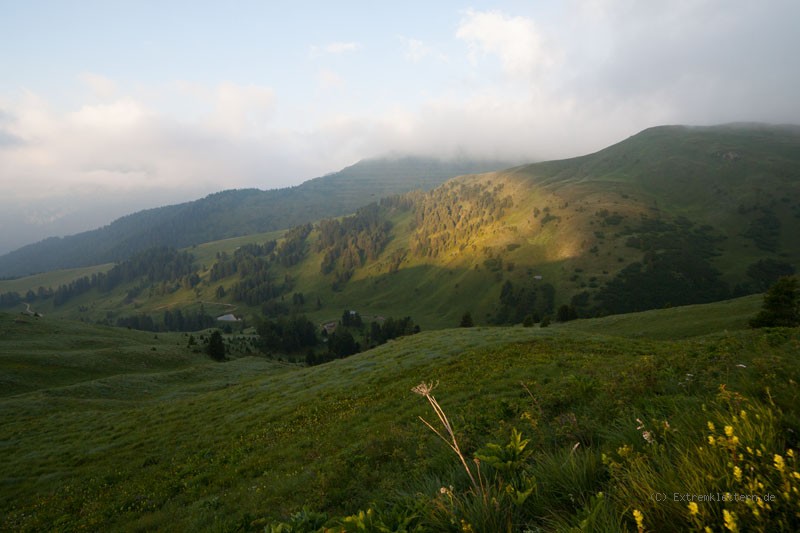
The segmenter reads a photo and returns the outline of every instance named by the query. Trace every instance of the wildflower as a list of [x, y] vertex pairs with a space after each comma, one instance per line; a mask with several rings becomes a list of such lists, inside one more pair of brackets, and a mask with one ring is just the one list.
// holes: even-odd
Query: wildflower
[[642, 434], [643, 438], [650, 444], [652, 444], [656, 441], [651, 431], [643, 431]]
[[742, 472], [740, 467], [736, 466], [733, 469], [733, 471], [734, 477], [737, 482], [741, 482], [742, 480]]
[[715, 439], [713, 435], [709, 435], [708, 438], [708, 440], [709, 444], [713, 446], [715, 443]]
[[740, 417], [743, 419], [741, 420], [746, 420], [747, 416], [747, 414], [745, 410], [741, 410], [740, 413]]
[[637, 527], [639, 531], [643, 531], [644, 529], [644, 517], [642, 512], [637, 509], [633, 509], [633, 515], [637, 525]]
[[709, 431], [713, 432], [715, 431], [715, 427], [713, 423], [710, 421], [709, 420], [707, 424]]
[[780, 472], [784, 472], [785, 465], [783, 457], [777, 454], [775, 454], [773, 459], [775, 468]]
[[688, 505], [688, 509], [691, 516], [696, 516], [699, 512], [699, 508], [696, 502], [690, 502]]
[[738, 532], [738, 526], [736, 521], [736, 517], [735, 513], [729, 512], [727, 509], [723, 510], [724, 523], [726, 528], [732, 532]]
[[728, 437], [732, 437], [734, 432], [734, 428], [732, 426], [728, 425], [726, 425], [724, 429], [725, 435]]
[[645, 426], [645, 425], [640, 418], [637, 418], [636, 420], [639, 425], [638, 425], [636, 429], [638, 430], [642, 430]]
[[793, 450], [792, 449], [788, 449], [786, 453], [789, 458], [794, 458], [795, 454]]

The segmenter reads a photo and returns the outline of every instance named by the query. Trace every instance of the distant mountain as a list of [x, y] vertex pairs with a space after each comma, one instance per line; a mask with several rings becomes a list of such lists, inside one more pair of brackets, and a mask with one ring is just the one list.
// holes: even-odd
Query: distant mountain
[[[91, 289], [88, 280], [32, 298], [36, 310], [95, 321], [151, 314], [158, 323], [165, 308], [216, 304], [220, 310], [233, 308], [248, 318], [303, 312], [319, 322], [339, 317], [344, 309], [357, 310], [366, 316], [411, 317], [425, 329], [455, 326], [468, 311], [477, 323], [519, 323], [529, 319], [605, 315], [715, 301], [763, 291], [780, 276], [800, 271], [800, 127], [742, 124], [712, 127], [653, 127], [596, 153], [576, 158], [532, 164], [492, 172], [458, 176], [431, 190], [392, 195], [339, 219], [326, 218], [321, 208], [314, 224], [306, 224], [267, 239], [262, 235], [204, 244], [192, 249], [195, 273], [155, 285], [146, 279], [121, 285], [109, 293]], [[235, 195], [249, 196], [247, 190], [209, 197], [231, 204], [208, 212], [193, 210], [186, 220], [215, 220], [245, 212]], [[336, 184], [319, 181], [331, 196]], [[12, 295], [8, 301], [19, 309], [20, 301]]]
[[0, 257], [0, 277], [20, 276], [57, 269], [85, 266], [122, 260], [139, 251], [155, 246], [183, 247], [219, 239], [287, 228], [322, 218], [343, 215], [381, 197], [417, 189], [428, 190], [457, 175], [494, 170], [508, 166], [509, 162], [460, 159], [450, 161], [413, 157], [394, 157], [364, 160], [341, 171], [308, 181], [296, 187], [266, 191], [253, 189], [223, 191], [195, 201], [142, 211], [123, 217], [104, 227], [62, 238], [56, 237], [23, 247]]
[[[411, 193], [384, 201], [340, 222], [320, 222], [307, 236], [305, 248], [297, 241], [290, 248], [306, 255], [292, 255], [290, 267], [278, 260], [269, 267], [272, 279], [292, 279], [283, 290], [302, 293], [306, 302], [320, 301], [327, 309], [359, 309], [368, 314], [388, 316], [410, 315], [426, 326], [455, 325], [466, 310], [481, 322], [520, 323], [527, 317], [558, 316], [560, 306], [583, 317], [715, 301], [762, 291], [778, 277], [800, 269], [800, 127], [740, 124], [714, 127], [665, 126], [649, 129], [596, 153], [577, 158], [532, 164], [489, 173], [459, 176], [426, 193]], [[226, 303], [255, 305], [266, 300], [252, 292], [241, 274], [227, 277], [208, 276], [208, 295], [219, 287], [239, 289], [228, 293]]]

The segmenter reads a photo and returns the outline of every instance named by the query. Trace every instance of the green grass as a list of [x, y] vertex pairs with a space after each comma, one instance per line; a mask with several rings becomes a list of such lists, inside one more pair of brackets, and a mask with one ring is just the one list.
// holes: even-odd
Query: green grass
[[109, 263], [95, 266], [58, 270], [10, 280], [0, 280], [0, 293], [11, 292], [17, 292], [23, 297], [28, 290], [32, 290], [35, 292], [40, 287], [57, 289], [60, 285], [67, 285], [73, 281], [86, 276], [90, 277], [94, 274], [102, 272], [106, 272], [114, 266]]
[[[636, 418], [670, 419], [701, 443], [707, 416], [702, 407], [713, 402], [720, 384], [762, 403], [770, 398], [784, 425], [780, 438], [790, 440], [786, 427], [797, 431], [800, 336], [792, 330], [750, 331], [736, 328], [738, 318], [727, 310], [750, 305], [744, 300], [686, 310], [682, 326], [678, 308], [631, 316], [634, 322], [610, 324], [608, 320], [576, 322], [549, 328], [473, 328], [423, 332], [343, 360], [309, 368], [280, 365], [249, 356], [218, 365], [186, 349], [183, 335], [158, 335], [88, 326], [46, 318], [38, 320], [1, 314], [0, 376], [13, 375], [18, 388], [0, 399], [0, 506], [4, 511], [0, 528], [23, 531], [84, 528], [122, 531], [151, 530], [259, 530], [259, 519], [283, 519], [304, 506], [334, 514], [347, 514], [430, 487], [432, 492], [449, 483], [462, 486], [454, 456], [416, 417], [430, 415], [426, 402], [409, 390], [421, 381], [439, 381], [435, 394], [454, 423], [463, 449], [470, 455], [488, 441], [504, 442], [510, 426], [518, 426], [531, 441], [540, 486], [529, 510], [544, 530], [575, 522], [597, 492], [617, 493], [598, 454], [610, 453], [629, 441], [640, 447]], [[633, 527], [629, 508], [612, 496], [603, 511], [603, 519]], [[576, 442], [581, 443], [576, 470], [565, 478], [561, 467]], [[708, 315], [704, 336], [692, 336], [693, 321]], [[658, 340], [671, 332], [689, 338], [674, 341]], [[534, 399], [519, 385], [524, 381]]]
[[700, 336], [715, 332], [733, 331], [747, 329], [749, 320], [760, 310], [764, 295], [751, 295], [741, 298], [708, 304], [687, 306], [611, 316], [588, 320], [580, 320], [557, 326], [589, 333], [671, 340]]

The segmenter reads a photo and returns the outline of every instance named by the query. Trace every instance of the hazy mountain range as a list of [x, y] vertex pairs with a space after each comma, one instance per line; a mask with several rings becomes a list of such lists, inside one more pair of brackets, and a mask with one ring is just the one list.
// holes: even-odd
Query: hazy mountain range
[[[285, 299], [296, 293], [294, 309], [322, 319], [345, 308], [357, 308], [376, 315], [410, 315], [428, 328], [454, 324], [464, 310], [472, 310], [480, 321], [519, 322], [531, 311], [542, 317], [567, 304], [583, 317], [711, 301], [762, 291], [779, 276], [797, 270], [800, 253], [800, 128], [749, 124], [712, 127], [665, 126], [649, 129], [592, 155], [452, 178], [434, 189], [383, 196], [398, 190], [367, 167], [386, 168], [386, 162], [368, 162], [284, 191], [228, 191], [188, 204], [138, 213], [99, 230], [66, 239], [45, 241], [1, 258], [6, 274], [25, 267], [88, 264], [115, 260], [154, 245], [188, 246], [241, 234], [240, 238], [207, 243], [188, 250], [196, 260], [191, 282], [176, 280], [146, 297], [147, 281], [123, 285], [120, 291], [93, 295], [104, 300], [95, 313], [90, 312], [93, 292], [45, 310], [99, 320], [109, 308], [123, 314], [212, 301], [239, 308], [244, 315], [289, 311]], [[418, 164], [417, 179], [404, 183], [406, 189], [425, 189], [445, 180], [445, 165], [404, 160], [402, 174], [409, 175], [408, 164]], [[245, 235], [295, 224], [295, 229], [263, 236]], [[52, 284], [31, 277], [30, 288]], [[354, 215], [325, 220], [355, 210]]]
[[52, 237], [0, 256], [0, 277], [18, 276], [61, 268], [68, 268], [121, 260], [148, 247], [163, 245], [182, 247], [213, 240], [285, 228], [326, 217], [346, 214], [367, 203], [381, 197], [415, 189], [428, 190], [457, 175], [500, 169], [513, 164], [507, 161], [458, 159], [445, 161], [429, 158], [397, 156], [365, 160], [337, 172], [305, 182], [299, 186], [272, 190], [247, 189], [222, 191], [199, 200], [141, 211], [120, 218], [101, 228], [66, 237]]

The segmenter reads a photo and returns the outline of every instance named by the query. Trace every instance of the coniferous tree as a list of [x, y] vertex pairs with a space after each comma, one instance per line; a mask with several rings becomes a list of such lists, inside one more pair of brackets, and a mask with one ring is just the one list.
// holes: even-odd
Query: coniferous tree
[[225, 361], [226, 350], [224, 342], [220, 331], [216, 330], [211, 335], [206, 350], [209, 356], [216, 361]]
[[800, 325], [800, 285], [797, 277], [781, 277], [768, 291], [765, 296], [761, 311], [750, 322], [751, 327], [757, 328], [764, 327], [794, 327]]

